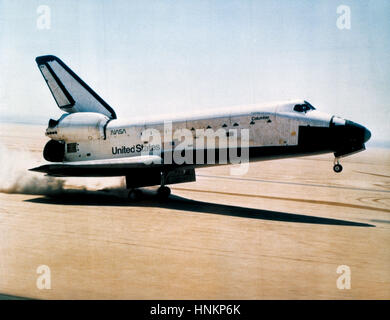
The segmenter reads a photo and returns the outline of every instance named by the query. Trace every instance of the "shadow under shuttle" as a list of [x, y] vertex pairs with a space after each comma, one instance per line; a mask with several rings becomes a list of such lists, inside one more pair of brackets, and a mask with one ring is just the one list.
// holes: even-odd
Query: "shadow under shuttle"
[[166, 201], [158, 201], [154, 192], [149, 190], [145, 190], [143, 199], [138, 202], [133, 202], [127, 199], [127, 191], [120, 189], [112, 189], [100, 191], [92, 191], [71, 189], [37, 198], [26, 200], [24, 201], [35, 203], [41, 203], [57, 205], [99, 206], [144, 207], [156, 207], [184, 211], [230, 216], [244, 218], [286, 222], [328, 225], [342, 226], [375, 227], [374, 225], [343, 220], [304, 215], [282, 212], [236, 206], [212, 203], [188, 199], [183, 197], [172, 195]]

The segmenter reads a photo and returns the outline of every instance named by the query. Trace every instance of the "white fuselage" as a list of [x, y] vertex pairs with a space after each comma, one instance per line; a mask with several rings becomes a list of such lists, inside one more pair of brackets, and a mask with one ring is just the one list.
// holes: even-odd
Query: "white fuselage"
[[[182, 136], [176, 133], [183, 129], [187, 129], [192, 135], [194, 143], [186, 147], [197, 149], [208, 144], [198, 133], [204, 130], [235, 131], [238, 145], [240, 145], [241, 136], [240, 131], [246, 128], [249, 132], [249, 147], [278, 146], [293, 146], [298, 144], [299, 126], [329, 127], [332, 116], [315, 110], [311, 110], [307, 112], [298, 112], [293, 110], [294, 106], [303, 100], [299, 100], [264, 106], [237, 107], [181, 116], [150, 117], [145, 119], [120, 120], [116, 119], [112, 120], [103, 115], [89, 112], [68, 114], [61, 118], [58, 126], [54, 129], [48, 128], [46, 134], [54, 140], [63, 140], [66, 144], [64, 162], [137, 156], [146, 151], [171, 150], [181, 142]], [[144, 133], [151, 128], [161, 139], [154, 139], [149, 135], [147, 139]]]
[[57, 105], [64, 113], [59, 120], [50, 119], [45, 133], [50, 139], [43, 149], [43, 158], [50, 163], [29, 170], [45, 173], [52, 176], [75, 176], [86, 177], [125, 176], [127, 188], [132, 188], [159, 185], [166, 195], [164, 185], [195, 181], [195, 168], [205, 166], [228, 164], [243, 164], [242, 168], [247, 168], [246, 164], [250, 162], [324, 153], [334, 153], [336, 161], [334, 172], [341, 172], [341, 167], [338, 163], [339, 158], [365, 149], [365, 143], [371, 136], [370, 131], [362, 125], [317, 111], [308, 101], [298, 100], [278, 103], [229, 108], [177, 115], [155, 116], [125, 120], [119, 120], [113, 108], [109, 105], [60, 59], [52, 55], [36, 57], [36, 63], [50, 90]]

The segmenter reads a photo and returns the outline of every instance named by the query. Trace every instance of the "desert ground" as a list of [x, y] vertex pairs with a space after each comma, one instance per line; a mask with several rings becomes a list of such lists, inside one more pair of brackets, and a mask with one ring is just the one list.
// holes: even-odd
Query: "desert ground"
[[[122, 178], [83, 178], [53, 179], [26, 170], [43, 162], [42, 151], [47, 139], [44, 135], [44, 126], [13, 124], [0, 124], [0, 294], [43, 299], [390, 299], [390, 150], [371, 148], [342, 160], [343, 173], [333, 173], [333, 154], [326, 155], [251, 163], [248, 173], [242, 176], [231, 175], [230, 166], [213, 167], [197, 170], [197, 182], [173, 185], [171, 199], [161, 203], [155, 197], [153, 188], [146, 190], [144, 200], [134, 203], [127, 199]], [[350, 267], [351, 289], [339, 289], [337, 268], [343, 265]], [[39, 289], [37, 285], [40, 275], [37, 271], [41, 265], [50, 269], [50, 289]]]

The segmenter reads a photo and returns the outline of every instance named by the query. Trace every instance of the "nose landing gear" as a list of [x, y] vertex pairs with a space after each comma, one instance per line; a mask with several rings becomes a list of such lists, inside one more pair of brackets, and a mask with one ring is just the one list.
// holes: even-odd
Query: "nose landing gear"
[[338, 158], [335, 158], [333, 170], [335, 171], [333, 172], [340, 173], [343, 169], [343, 168], [341, 164], [339, 164], [339, 162]]

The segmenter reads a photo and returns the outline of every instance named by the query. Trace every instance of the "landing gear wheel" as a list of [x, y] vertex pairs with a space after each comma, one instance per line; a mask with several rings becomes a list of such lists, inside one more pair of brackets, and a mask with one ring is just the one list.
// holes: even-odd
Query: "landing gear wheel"
[[129, 191], [128, 198], [133, 201], [137, 201], [141, 200], [143, 194], [141, 190], [137, 189], [132, 189]]
[[171, 192], [170, 188], [165, 186], [162, 186], [158, 188], [157, 193], [159, 199], [164, 200], [168, 198], [170, 196]]
[[339, 173], [341, 172], [343, 168], [342, 165], [338, 164], [335, 164], [333, 168], [334, 172]]

